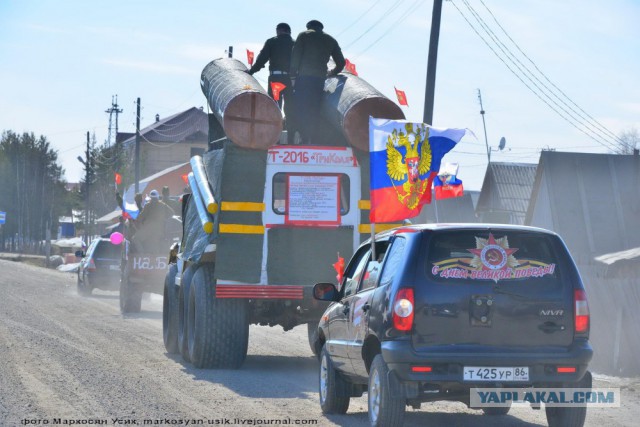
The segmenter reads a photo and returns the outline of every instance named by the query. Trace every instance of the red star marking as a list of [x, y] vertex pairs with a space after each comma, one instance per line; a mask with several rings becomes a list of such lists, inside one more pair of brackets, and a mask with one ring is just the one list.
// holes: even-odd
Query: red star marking
[[[489, 268], [485, 265], [485, 261], [481, 257], [482, 252], [485, 246], [498, 246], [502, 248], [505, 252], [507, 256], [507, 258], [517, 251], [517, 248], [506, 248], [496, 242], [494, 236], [490, 232], [487, 244], [479, 248], [471, 249], [466, 249], [470, 252], [482, 260], [482, 268], [484, 270], [489, 270]], [[507, 267], [506, 263], [504, 268]], [[485, 254], [486, 257], [489, 254]]]

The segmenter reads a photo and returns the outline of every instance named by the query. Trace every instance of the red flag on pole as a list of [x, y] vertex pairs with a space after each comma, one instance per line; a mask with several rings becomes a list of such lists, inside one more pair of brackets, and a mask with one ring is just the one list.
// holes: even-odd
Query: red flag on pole
[[274, 100], [279, 101], [280, 99], [280, 92], [286, 88], [286, 85], [282, 83], [278, 82], [271, 82], [271, 88]]
[[342, 280], [342, 279], [344, 273], [345, 265], [345, 259], [338, 254], [338, 259], [336, 263], [332, 264], [337, 273], [336, 280], [337, 278], [337, 280], [339, 284]]
[[116, 172], [114, 172], [114, 176], [115, 182], [116, 185], [120, 185], [122, 182], [122, 175]]
[[345, 59], [345, 69], [350, 73], [356, 76], [358, 76], [358, 74], [356, 70], [356, 66], [353, 62], [352, 64], [348, 59]]
[[247, 61], [250, 66], [252, 66], [254, 62], [254, 52], [251, 51], [247, 49], [246, 51], [247, 53]]
[[408, 104], [405, 92], [394, 87], [398, 101], [399, 104], [401, 105], [408, 106]]

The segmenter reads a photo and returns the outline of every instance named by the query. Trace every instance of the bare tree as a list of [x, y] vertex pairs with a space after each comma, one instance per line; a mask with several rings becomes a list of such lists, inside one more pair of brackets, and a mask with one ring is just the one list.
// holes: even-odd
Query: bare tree
[[640, 132], [635, 128], [631, 128], [624, 131], [619, 134], [619, 139], [618, 146], [616, 152], [619, 154], [633, 154], [635, 149], [640, 149]]

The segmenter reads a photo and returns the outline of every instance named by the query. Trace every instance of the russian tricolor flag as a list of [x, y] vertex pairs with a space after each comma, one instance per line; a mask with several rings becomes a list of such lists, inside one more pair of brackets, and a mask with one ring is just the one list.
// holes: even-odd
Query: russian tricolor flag
[[437, 176], [435, 177], [434, 182], [435, 196], [436, 200], [459, 197], [463, 197], [463, 184], [461, 180], [457, 178], [458, 170], [458, 164], [454, 163], [446, 163], [441, 169]]
[[370, 146], [371, 207], [370, 218], [371, 223], [389, 222], [401, 220], [417, 216], [425, 203], [430, 203], [432, 183], [439, 170], [443, 156], [448, 152], [470, 131], [466, 129], [444, 129], [431, 127], [421, 123], [415, 123], [407, 121], [370, 118], [369, 124]]

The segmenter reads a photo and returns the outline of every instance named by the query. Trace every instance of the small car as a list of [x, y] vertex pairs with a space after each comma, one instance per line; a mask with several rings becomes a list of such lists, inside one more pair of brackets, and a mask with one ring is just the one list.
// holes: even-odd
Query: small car
[[[377, 234], [374, 240], [363, 243], [348, 263], [338, 287], [330, 283], [317, 283], [314, 288], [314, 298], [332, 302], [319, 321], [316, 346], [320, 354], [319, 393], [323, 413], [346, 413], [350, 398], [368, 392], [368, 412], [371, 426], [402, 426], [406, 405], [419, 408], [421, 403], [440, 400], [459, 401], [470, 405], [470, 393], [477, 388], [495, 388], [556, 387], [591, 388], [591, 374], [586, 370], [593, 353], [589, 341], [589, 313], [585, 290], [576, 266], [566, 246], [556, 233], [532, 227], [482, 224], [431, 224], [402, 227]], [[583, 426], [587, 407], [549, 407], [545, 409], [549, 426]], [[486, 415], [505, 415], [510, 407], [481, 407]]]
[[76, 252], [76, 256], [83, 257], [78, 268], [77, 279], [77, 293], [82, 296], [90, 296], [94, 288], [110, 291], [114, 291], [119, 289], [121, 265], [121, 249], [119, 245], [113, 245], [108, 238], [97, 238], [91, 242], [87, 250], [86, 254], [81, 251]]

